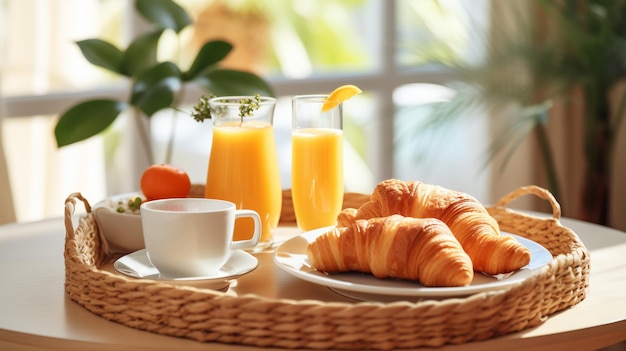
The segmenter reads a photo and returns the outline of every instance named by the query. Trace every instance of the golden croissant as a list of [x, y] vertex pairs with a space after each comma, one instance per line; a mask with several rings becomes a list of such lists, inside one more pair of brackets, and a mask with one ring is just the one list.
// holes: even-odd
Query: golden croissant
[[340, 272], [355, 271], [371, 273], [378, 278], [397, 278], [418, 281], [425, 286], [465, 286], [471, 283], [474, 273], [471, 260], [455, 237], [444, 223], [434, 218], [424, 219], [411, 218], [396, 215], [388, 217], [354, 221], [349, 227], [336, 227], [318, 237], [307, 246], [307, 256], [312, 266], [318, 270], [325, 272]]
[[498, 224], [494, 218], [490, 216], [482, 204], [470, 195], [438, 186], [426, 184], [417, 181], [407, 182], [390, 178], [379, 183], [372, 194], [370, 201], [362, 205], [356, 212], [354, 209], [346, 210], [338, 216], [339, 224], [346, 225], [355, 220], [387, 216], [397, 214], [408, 217], [423, 218], [436, 218], [442, 221], [449, 227], [471, 259], [475, 270], [489, 274], [498, 274], [516, 271], [530, 262], [530, 253], [528, 249], [516, 241], [513, 237], [501, 235]]

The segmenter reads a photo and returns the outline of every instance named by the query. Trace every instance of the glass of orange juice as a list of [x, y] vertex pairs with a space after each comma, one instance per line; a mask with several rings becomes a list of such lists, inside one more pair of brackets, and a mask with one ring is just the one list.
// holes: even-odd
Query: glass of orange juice
[[[272, 246], [273, 241], [273, 233], [278, 224], [282, 202], [282, 193], [273, 125], [273, 118], [276, 100], [270, 97], [260, 97], [256, 108], [248, 108], [246, 115], [242, 117], [242, 102], [253, 101], [253, 96], [231, 96], [213, 98], [208, 101], [213, 122], [212, 145], [209, 161], [206, 184], [205, 197], [225, 200], [235, 203], [238, 209], [253, 209], [261, 216], [262, 228], [261, 239], [254, 251], [259, 251]], [[234, 236], [235, 240], [243, 240], [251, 238], [255, 224], [248, 218], [236, 219]]]
[[322, 108], [327, 101], [328, 95], [319, 95], [300, 95], [292, 97], [292, 198], [297, 224], [300, 230], [307, 231], [317, 228], [336, 225], [338, 215], [342, 207], [344, 189], [343, 158], [342, 103], [338, 103], [335, 107], [323, 113]]

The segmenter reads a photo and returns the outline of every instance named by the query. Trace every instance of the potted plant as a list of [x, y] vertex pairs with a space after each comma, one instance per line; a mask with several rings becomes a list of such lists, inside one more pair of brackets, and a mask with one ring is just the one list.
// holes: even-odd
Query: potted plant
[[[150, 31], [137, 37], [123, 50], [101, 39], [88, 39], [77, 42], [85, 58], [93, 64], [129, 79], [131, 83], [131, 90], [127, 102], [109, 98], [102, 98], [81, 102], [62, 113], [55, 128], [55, 135], [58, 147], [62, 147], [87, 139], [104, 131], [124, 111], [129, 109], [133, 110], [144, 149], [149, 163], [154, 163], [150, 145], [149, 133], [141, 119], [151, 117], [158, 111], [172, 108], [175, 119], [179, 103], [183, 98], [186, 83], [195, 83], [210, 94], [221, 95], [250, 95], [256, 93], [272, 96], [273, 92], [267, 82], [254, 73], [238, 70], [220, 68], [218, 64], [230, 53], [233, 47], [230, 43], [220, 40], [207, 41], [202, 45], [190, 66], [185, 69], [170, 61], [159, 62], [157, 58], [157, 48], [162, 35], [169, 30], [174, 32], [179, 40], [181, 32], [193, 23], [186, 11], [172, 0], [135, 0], [135, 6], [138, 13], [155, 28]], [[170, 163], [173, 134], [171, 133], [166, 155], [165, 163]]]
[[[451, 64], [462, 83], [455, 86], [456, 94], [450, 101], [437, 104], [431, 117], [435, 124], [468, 115], [467, 110], [479, 106], [491, 112], [504, 126], [493, 142], [489, 157], [502, 153], [509, 155], [523, 139], [532, 134], [541, 154], [547, 187], [560, 200], [562, 181], [573, 174], [558, 174], [554, 154], [554, 141], [551, 137], [550, 122], [555, 113], [553, 105], [579, 104], [580, 116], [573, 114], [566, 116], [568, 123], [581, 123], [584, 158], [580, 170], [584, 175], [579, 197], [579, 213], [570, 213], [574, 217], [606, 225], [610, 211], [611, 176], [617, 151], [615, 147], [626, 109], [626, 91], [619, 86], [626, 76], [626, 2], [597, 0], [532, 0], [521, 3], [531, 15], [524, 17], [523, 12], [511, 11], [514, 4], [506, 3], [512, 21], [504, 21], [508, 29], [497, 27], [492, 29], [486, 59], [477, 64]], [[616, 95], [619, 103], [613, 103]]]

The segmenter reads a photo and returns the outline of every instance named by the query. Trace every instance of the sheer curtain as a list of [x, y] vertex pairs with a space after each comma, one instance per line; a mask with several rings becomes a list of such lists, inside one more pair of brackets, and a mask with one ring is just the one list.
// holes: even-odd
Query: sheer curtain
[[[3, 145], [2, 130], [3, 110], [1, 102], [0, 105], [0, 224], [4, 223], [15, 222], [15, 215], [12, 194], [5, 156]], [[0, 38], [2, 38], [2, 34], [0, 31]], [[0, 52], [2, 51], [2, 47], [0, 45]], [[0, 91], [0, 101], [2, 96]], [[0, 72], [0, 78], [2, 73]]]
[[[574, 91], [560, 101], [556, 101], [551, 110], [547, 130], [560, 183], [561, 196], [558, 200], [562, 208], [562, 216], [577, 218], [582, 206], [582, 195], [585, 160], [583, 147], [584, 121], [584, 100], [580, 91]], [[535, 143], [534, 137], [529, 135], [508, 161], [506, 168], [500, 169], [505, 155], [496, 159], [492, 168], [493, 176], [492, 189], [495, 199], [520, 186], [531, 184], [547, 187], [542, 157]], [[626, 179], [626, 129], [622, 125], [613, 157], [611, 208], [609, 215], [609, 225], [620, 230], [626, 230], [626, 191], [626, 185], [622, 179]], [[493, 20], [499, 24], [506, 23], [515, 23], [506, 17], [530, 15], [519, 11], [511, 11], [512, 2], [501, 2], [493, 1], [492, 6]], [[546, 211], [546, 201], [527, 197], [513, 204], [525, 209]], [[612, 92], [612, 107], [616, 110], [626, 84], [623, 84]], [[491, 126], [497, 126], [497, 116], [493, 116]], [[503, 28], [500, 24], [493, 27]]]
[[[4, 111], [4, 105], [2, 102], [2, 88], [0, 84], [0, 224], [7, 223], [15, 221], [14, 204], [13, 206], [12, 192], [9, 179], [3, 144], [2, 131], [2, 127]], [[0, 80], [1, 82], [2, 72], [1, 67], [2, 67], [4, 47], [3, 43], [5, 42], [5, 28], [0, 25]], [[0, 23], [5, 23], [4, 9], [0, 2]]]
[[[74, 41], [97, 35], [98, 1], [92, 0], [63, 1], [53, 7], [53, 2], [48, 0], [4, 0], [3, 31], [11, 30], [12, 35], [6, 35], [0, 68], [6, 73], [1, 83], [5, 98], [19, 99], [21, 95], [38, 95], [52, 93], [60, 85], [79, 87], [94, 76], [94, 70], [85, 63]], [[53, 133], [56, 116], [33, 115], [24, 117], [5, 118], [2, 122], [2, 139], [5, 151], [9, 177], [13, 190], [13, 200], [17, 221], [28, 221], [53, 216], [62, 216], [65, 196], [77, 189], [92, 189], [89, 198], [98, 199], [105, 195], [104, 183], [103, 146], [100, 138], [61, 149], [56, 146]]]
[[[562, 197], [560, 201], [563, 207], [565, 216], [575, 217], [582, 211], [582, 191], [584, 184], [585, 159], [583, 146], [584, 142], [583, 137], [585, 128], [584, 124], [584, 100], [580, 93], [574, 92], [568, 101], [561, 101], [554, 106], [550, 117], [549, 132], [549, 137], [552, 142], [558, 175], [560, 176]], [[613, 157], [613, 167], [611, 177], [612, 192], [610, 196], [609, 226], [622, 230], [626, 230], [626, 185], [623, 180], [626, 179], [626, 128], [621, 127]], [[619, 100], [622, 96], [625, 86], [623, 84], [612, 93], [612, 103], [614, 111], [619, 104]], [[540, 155], [535, 155], [538, 163]], [[537, 178], [542, 181], [542, 174]]]

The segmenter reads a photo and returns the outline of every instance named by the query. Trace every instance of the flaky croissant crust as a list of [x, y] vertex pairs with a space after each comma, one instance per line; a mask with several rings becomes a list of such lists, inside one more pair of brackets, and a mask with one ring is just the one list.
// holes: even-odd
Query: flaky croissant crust
[[338, 272], [357, 271], [370, 273], [379, 278], [397, 278], [418, 281], [425, 286], [465, 286], [471, 283], [474, 273], [471, 260], [455, 237], [444, 223], [434, 218], [425, 219], [409, 218], [396, 215], [387, 217], [364, 220], [357, 220], [347, 227], [337, 227], [320, 236], [307, 247], [307, 256], [313, 267], [323, 272]]
[[465, 193], [447, 189], [439, 186], [426, 184], [418, 181], [405, 182], [397, 179], [389, 179], [379, 183], [372, 194], [370, 201], [364, 204], [358, 209], [345, 209], [338, 217], [338, 225], [347, 225], [354, 220], [389, 216], [395, 214], [417, 218], [437, 218], [446, 224], [459, 241], [472, 260], [475, 270], [491, 274], [498, 274], [511, 272], [519, 269], [530, 262], [530, 252], [512, 237], [500, 235], [499, 227], [495, 219], [491, 217], [482, 204], [470, 195]]

